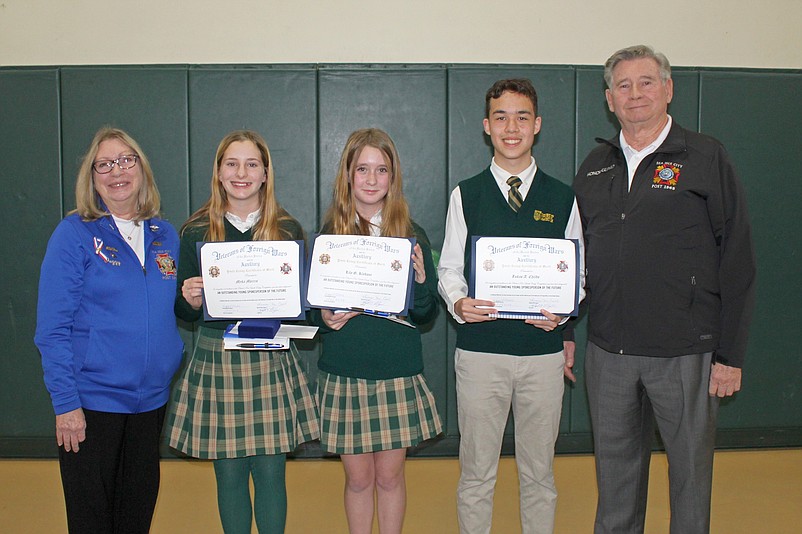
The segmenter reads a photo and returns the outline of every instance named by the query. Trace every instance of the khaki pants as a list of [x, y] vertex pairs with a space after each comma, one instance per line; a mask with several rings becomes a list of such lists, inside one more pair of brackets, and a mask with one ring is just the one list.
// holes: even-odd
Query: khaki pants
[[460, 457], [461, 473], [457, 494], [457, 505], [460, 530], [463, 534], [486, 534], [491, 531], [493, 498], [502, 439], [510, 408], [514, 416], [516, 461], [519, 475], [522, 533], [553, 533], [557, 494], [553, 474], [554, 445], [558, 436], [564, 386], [563, 372], [564, 352], [534, 356], [516, 356], [466, 351], [458, 348], [455, 354], [456, 384], [460, 435]]

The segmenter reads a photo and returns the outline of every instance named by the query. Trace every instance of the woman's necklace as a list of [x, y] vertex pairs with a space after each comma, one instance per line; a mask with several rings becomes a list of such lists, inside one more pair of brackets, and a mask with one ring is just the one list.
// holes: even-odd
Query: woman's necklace
[[[129, 242], [133, 243], [141, 230], [141, 225], [137, 224], [136, 222], [132, 221], [117, 219], [117, 227], [120, 232]], [[126, 232], [125, 228], [126, 226], [130, 228], [130, 230]]]
[[126, 239], [129, 246], [135, 253], [141, 265], [144, 265], [144, 247], [143, 243], [144, 237], [143, 229], [144, 225], [144, 221], [137, 223], [136, 221], [123, 219], [113, 217], [120, 235]]

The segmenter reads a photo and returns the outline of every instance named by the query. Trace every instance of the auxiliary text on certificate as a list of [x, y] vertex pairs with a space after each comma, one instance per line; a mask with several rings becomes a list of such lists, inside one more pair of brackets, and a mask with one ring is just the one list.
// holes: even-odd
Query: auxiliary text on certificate
[[214, 242], [198, 243], [200, 266], [203, 279], [204, 310], [208, 319], [230, 319], [267, 318], [286, 319], [303, 318], [304, 312], [302, 303], [303, 263], [303, 241], [251, 241], [247, 242]]
[[501, 318], [537, 318], [543, 309], [560, 316], [574, 316], [578, 314], [579, 294], [579, 253], [577, 240], [562, 239], [505, 237], [473, 237], [472, 242], [472, 258], [470, 288], [473, 298], [492, 301]]
[[317, 235], [313, 242], [309, 272], [307, 302], [310, 307], [379, 312], [406, 316], [410, 302], [413, 274], [411, 255], [415, 240], [403, 238], [345, 235], [324, 235]]

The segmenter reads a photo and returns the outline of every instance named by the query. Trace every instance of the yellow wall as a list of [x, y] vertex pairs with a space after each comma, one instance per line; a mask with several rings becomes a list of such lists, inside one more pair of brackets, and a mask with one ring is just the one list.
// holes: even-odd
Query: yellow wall
[[617, 48], [643, 42], [664, 51], [674, 65], [776, 68], [802, 68], [802, 38], [796, 24], [802, 19], [802, 2], [795, 0], [767, 0], [760, 3], [744, 0], [709, 2], [686, 0], [633, 2], [625, 0], [512, 0], [502, 3], [478, 0], [293, 0], [233, 0], [226, 2], [204, 0], [124, 2], [117, 0], [0, 0], [0, 66], [27, 65], [202, 63], [477, 63], [600, 64]]

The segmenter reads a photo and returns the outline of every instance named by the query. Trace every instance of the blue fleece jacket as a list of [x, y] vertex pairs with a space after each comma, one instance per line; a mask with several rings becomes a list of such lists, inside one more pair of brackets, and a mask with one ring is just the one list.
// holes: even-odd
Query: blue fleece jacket
[[144, 268], [134, 252], [122, 238], [110, 216], [88, 222], [73, 213], [61, 221], [52, 235], [42, 264], [39, 288], [35, 342], [41, 353], [45, 381], [56, 415], [80, 408], [116, 413], [141, 413], [161, 407], [169, 398], [171, 378], [180, 364], [183, 348], [173, 312], [179, 244], [176, 230], [166, 221], [154, 218], [143, 222], [145, 258]]

